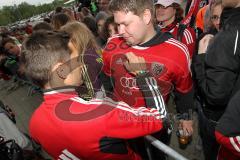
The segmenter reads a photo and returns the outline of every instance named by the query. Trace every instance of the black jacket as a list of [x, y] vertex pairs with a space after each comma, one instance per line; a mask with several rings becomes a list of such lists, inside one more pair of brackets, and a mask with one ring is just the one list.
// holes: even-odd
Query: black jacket
[[208, 109], [215, 111], [223, 110], [224, 111], [229, 100], [232, 96], [240, 87], [239, 72], [240, 74], [240, 12], [240, 8], [236, 8], [229, 10], [225, 13], [223, 13], [223, 17], [228, 17], [224, 20], [222, 28], [214, 38], [213, 42], [209, 46], [206, 54], [197, 55], [193, 61], [193, 69], [195, 74], [195, 78], [202, 97], [206, 104]]
[[240, 132], [240, 106], [239, 108], [240, 100], [240, 91], [238, 91], [233, 97], [230, 101], [227, 108], [225, 112], [219, 121], [218, 126], [217, 124], [216, 130], [220, 132], [222, 134], [226, 136], [232, 137], [235, 136], [239, 136]]

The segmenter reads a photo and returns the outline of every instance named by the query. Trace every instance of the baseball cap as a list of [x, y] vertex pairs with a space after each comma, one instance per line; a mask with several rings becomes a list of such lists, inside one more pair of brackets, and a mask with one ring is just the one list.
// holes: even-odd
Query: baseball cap
[[180, 5], [181, 4], [181, 0], [158, 0], [156, 1], [155, 1], [154, 5], [159, 4], [165, 6], [163, 7], [167, 7], [173, 4], [174, 3], [176, 3]]

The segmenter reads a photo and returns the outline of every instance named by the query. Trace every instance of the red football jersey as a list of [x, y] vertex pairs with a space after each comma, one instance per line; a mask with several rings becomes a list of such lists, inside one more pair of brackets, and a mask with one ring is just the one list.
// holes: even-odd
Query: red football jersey
[[[192, 59], [192, 57], [195, 51], [196, 43], [196, 34], [193, 28], [189, 27], [185, 28], [182, 34], [181, 40], [180, 41], [188, 47], [186, 48], [188, 48], [191, 59]], [[178, 23], [176, 24], [172, 23], [174, 24], [171, 24], [167, 27], [166, 28], [162, 28], [161, 31], [166, 32], [170, 32], [175, 39], [178, 40], [179, 25]]]
[[219, 151], [218, 153], [217, 160], [239, 160], [240, 158], [240, 137], [238, 136], [232, 137], [228, 137], [221, 134], [220, 132], [216, 131], [215, 132], [216, 139], [220, 145]]
[[[46, 92], [44, 94], [44, 101], [38, 109], [34, 113], [31, 119], [29, 128], [31, 137], [37, 142], [55, 159], [59, 159], [63, 160], [67, 159], [76, 160], [82, 159], [87, 160], [141, 160], [140, 156], [133, 152], [127, 145], [125, 140], [144, 136], [159, 131], [162, 127], [162, 122], [159, 110], [153, 108], [149, 109], [144, 107], [134, 109], [125, 103], [121, 102], [116, 102], [108, 98], [102, 100], [98, 99], [94, 99], [90, 101], [86, 101], [78, 97], [76, 93], [72, 89], [68, 88], [68, 89], [55, 90]], [[154, 106], [158, 107], [158, 103]]]
[[104, 64], [103, 69], [104, 73], [114, 79], [114, 94], [117, 100], [123, 101], [127, 103], [131, 106], [138, 107], [145, 106], [145, 102], [142, 94], [136, 84], [136, 80], [125, 68], [123, 63], [126, 60], [124, 55], [129, 52], [132, 52], [138, 56], [144, 57], [147, 64], [148, 70], [154, 74], [160, 88], [161, 92], [165, 99], [166, 99], [170, 91], [174, 88], [181, 93], [186, 93], [191, 90], [193, 85], [190, 70], [190, 58], [188, 50], [186, 46], [180, 42], [172, 38], [159, 44], [148, 47], [134, 46], [130, 46], [126, 44], [122, 37], [115, 37], [110, 39], [105, 48], [103, 52], [103, 60]]

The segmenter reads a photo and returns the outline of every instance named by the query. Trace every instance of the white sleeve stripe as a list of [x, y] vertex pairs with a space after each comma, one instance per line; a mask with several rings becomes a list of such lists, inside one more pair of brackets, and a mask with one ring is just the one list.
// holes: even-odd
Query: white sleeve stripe
[[189, 38], [186, 32], [184, 32], [184, 36], [186, 40], [187, 44], [190, 44]]
[[187, 44], [193, 43], [193, 38], [190, 31], [186, 29], [185, 28], [184, 34], [187, 40]]
[[[123, 102], [118, 102], [111, 100], [113, 99], [107, 98], [103, 98], [105, 99], [93, 99], [95, 100], [88, 101], [88, 105], [99, 103], [107, 102], [112, 104], [116, 106], [118, 105], [122, 105], [120, 106], [125, 107], [132, 110], [136, 110], [137, 111], [142, 109], [143, 110], [149, 110], [145, 107], [140, 107], [136, 109], [131, 107], [127, 104]], [[71, 99], [74, 100], [74, 99], [79, 102], [82, 103], [81, 99], [82, 100], [80, 97], [75, 97]]]
[[239, 147], [240, 145], [240, 136], [236, 136], [236, 140], [237, 140]]
[[115, 104], [116, 105], [120, 104], [126, 107], [129, 107], [129, 105], [121, 101], [122, 102], [117, 102], [112, 100], [112, 99], [105, 97], [107, 98], [101, 99], [94, 99], [90, 101], [86, 101], [79, 97], [75, 97], [70, 99], [75, 99], [79, 101], [77, 102], [79, 102], [86, 105], [90, 105], [94, 103], [95, 102], [109, 101], [110, 102]]
[[150, 81], [155, 87], [155, 88], [154, 92], [157, 98], [160, 105], [160, 110], [161, 108], [160, 113], [161, 114], [163, 114], [164, 110], [163, 103], [161, 100], [161, 93], [156, 91], [158, 91], [158, 86], [156, 85], [158, 85], [155, 79], [153, 78], [151, 78]]
[[171, 42], [171, 44], [172, 44], [179, 47], [181, 49], [182, 49], [186, 56], [188, 60], [190, 59], [189, 52], [187, 46], [180, 42], [176, 40], [171, 38], [172, 39], [170, 39], [167, 41], [165, 42]]
[[185, 29], [185, 34], [187, 35], [188, 39], [188, 44], [192, 43], [191, 39], [191, 35], [187, 29]]
[[90, 101], [95, 102], [96, 101], [97, 102], [101, 101], [99, 102], [104, 101], [110, 101], [108, 102], [112, 103], [116, 105], [120, 104], [126, 107], [131, 108], [128, 104], [122, 101], [118, 101], [118, 102], [113, 100], [110, 98], [107, 97], [103, 99], [94, 99]]
[[238, 35], [239, 33], [237, 29], [237, 33], [235, 41], [234, 54], [235, 56], [237, 48], [238, 44]]
[[[117, 108], [117, 106], [121, 105], [121, 107], [124, 107], [128, 109], [133, 111], [134, 112], [145, 112], [145, 110], [147, 114], [149, 111], [154, 114], [159, 114], [159, 111], [154, 108], [152, 108], [149, 110], [148, 108], [144, 107], [140, 107], [136, 109], [129, 106], [127, 105], [126, 107], [125, 103], [117, 103], [111, 99], [107, 98], [104, 100], [106, 101], [99, 99], [96, 100], [96, 99], [93, 101], [87, 101], [92, 103], [87, 103], [87, 105], [91, 105], [90, 104], [94, 105], [98, 104], [97, 105], [105, 104], [102, 102], [107, 102], [113, 105], [110, 106], [113, 106]], [[84, 100], [79, 97], [73, 97], [75, 98], [70, 98], [74, 101], [80, 103], [82, 103], [82, 101], [86, 102]], [[125, 105], [122, 105], [123, 104]]]
[[109, 98], [101, 99], [96, 99], [89, 101], [86, 102], [88, 103], [82, 103], [87, 101], [85, 101], [79, 97], [73, 97], [75, 98], [71, 98], [71, 99], [80, 103], [86, 104], [87, 105], [96, 104], [100, 104], [104, 102], [107, 102], [112, 104], [116, 106], [118, 105], [122, 105], [120, 106], [125, 107], [129, 109], [137, 111], [141, 110], [145, 111], [143, 110], [149, 111], [149, 109], [145, 107], [140, 107], [136, 109], [137, 108], [133, 108], [131, 107], [127, 104], [123, 102], [119, 102], [113, 101], [113, 100]]
[[[157, 97], [158, 101], [160, 104], [160, 109], [161, 107], [160, 114], [163, 115], [164, 115], [165, 109], [165, 104], [162, 98], [162, 96], [160, 92], [158, 91], [160, 90], [155, 90], [156, 93], [155, 93]], [[157, 83], [155, 79], [153, 78], [151, 78], [150, 82], [156, 86], [154, 87], [157, 87]]]
[[184, 47], [181, 43], [181, 45], [174, 41], [169, 41], [171, 40], [165, 42], [168, 42], [166, 43], [172, 44], [180, 48], [185, 54], [187, 61], [189, 70], [190, 72], [190, 58], [189, 54], [188, 49], [184, 48], [185, 46], [184, 44]]
[[62, 151], [63, 153], [73, 160], [81, 160], [78, 158], [67, 150], [68, 149], [66, 149]]
[[[92, 102], [88, 104], [95, 105], [99, 105], [103, 104], [111, 106], [116, 108], [120, 108], [119, 107], [123, 110], [131, 112], [134, 114], [138, 112], [136, 111], [140, 111], [143, 109], [139, 108], [137, 109], [139, 110], [135, 109], [131, 108], [131, 109], [124, 106], [121, 106], [121, 104], [115, 104], [109, 101], [97, 101], [99, 102], [95, 101], [96, 102]], [[71, 99], [77, 102], [81, 103], [82, 102], [78, 100], [80, 99], [73, 98]]]
[[[117, 104], [117, 105], [112, 103], [108, 101], [100, 101], [102, 102], [98, 101], [100, 102], [91, 102], [92, 105], [107, 105], [123, 110], [131, 113], [137, 116], [144, 116], [142, 115], [151, 116], [155, 116], [156, 118], [156, 113], [150, 113], [152, 112], [148, 109], [144, 107], [139, 108], [135, 109], [130, 107], [131, 108], [128, 108], [124, 106], [120, 105], [122, 104]], [[80, 103], [81, 103], [78, 99], [74, 98], [71, 98], [72, 100], [77, 102]], [[142, 109], [143, 108], [145, 108], [147, 112], [143, 112]], [[159, 112], [158, 113], [159, 115]]]
[[62, 154], [58, 157], [62, 160], [72, 160], [66, 156], [67, 155]]
[[[162, 101], [161, 97], [162, 99], [162, 97], [160, 92], [157, 91], [159, 90], [154, 90], [154, 92], [158, 100], [159, 105], [160, 103], [160, 107], [161, 111], [160, 109], [160, 114], [163, 115], [165, 109], [165, 105], [164, 101]], [[157, 83], [155, 79], [153, 77], [152, 79], [151, 77], [150, 82], [155, 85], [156, 89], [157, 89], [158, 85], [157, 87]]]
[[186, 45], [174, 39], [170, 39], [166, 42], [170, 42], [175, 43], [175, 45], [182, 49], [184, 52], [188, 60], [190, 59], [189, 53], [188, 49]]
[[159, 101], [158, 101], [156, 96], [157, 96], [154, 91], [153, 86], [151, 86], [151, 85], [148, 78], [145, 78], [146, 82], [150, 89], [152, 93], [154, 101], [155, 101], [156, 106], [157, 110], [158, 110], [160, 111], [160, 107], [159, 106], [161, 105]]
[[229, 138], [232, 145], [238, 153], [239, 151], [240, 153], [240, 150], [236, 143], [235, 142], [233, 138], [234, 137], [231, 137]]
[[137, 116], [155, 116], [156, 118], [156, 114], [159, 115], [159, 112], [155, 113], [151, 113], [149, 109], [148, 112], [142, 112], [141, 110], [137, 111], [134, 111], [127, 109], [126, 108], [121, 106], [117, 106], [118, 109], [124, 110], [132, 113]]
[[163, 105], [163, 111], [165, 111], [161, 114], [164, 115], [165, 116], [165, 118], [167, 113], [165, 103], [162, 96], [160, 97], [161, 99], [161, 101]]
[[185, 31], [189, 34], [190, 40], [190, 42], [193, 43], [194, 42], [193, 39], [191, 32], [188, 30]]

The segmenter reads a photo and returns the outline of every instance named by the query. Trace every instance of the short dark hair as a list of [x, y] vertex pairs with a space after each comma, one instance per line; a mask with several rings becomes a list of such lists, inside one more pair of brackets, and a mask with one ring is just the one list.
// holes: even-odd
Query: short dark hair
[[153, 16], [154, 10], [153, 0], [111, 0], [109, 4], [109, 10], [112, 12], [118, 11], [131, 12], [136, 15], [139, 16], [146, 10], [144, 9], [149, 9]]
[[57, 13], [59, 14], [55, 14], [52, 18], [52, 23], [53, 27], [55, 30], [59, 30], [61, 27], [62, 26], [71, 21], [71, 19], [67, 14], [63, 13]]
[[67, 33], [63, 32], [45, 31], [39, 31], [35, 32], [26, 39], [23, 44], [23, 48], [21, 56], [21, 60], [26, 76], [31, 80], [37, 85], [43, 88], [45, 84], [51, 80], [51, 72], [52, 68], [56, 63], [61, 62], [59, 61], [64, 62], [68, 60], [70, 55], [70, 51], [68, 47], [68, 43], [70, 39], [70, 37]]
[[50, 31], [54, 29], [53, 28], [49, 23], [45, 22], [41, 22], [37, 23], [33, 28], [33, 31], [44, 30]]

